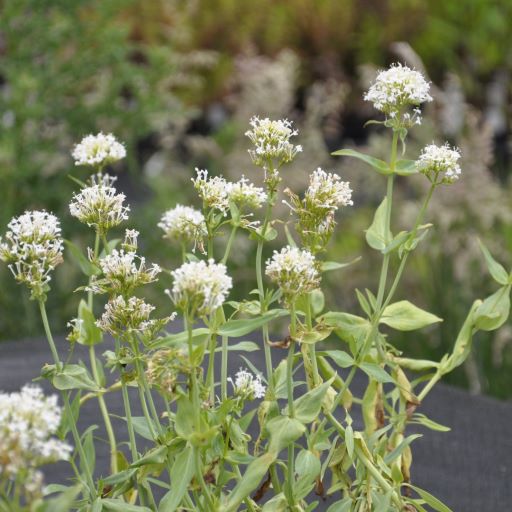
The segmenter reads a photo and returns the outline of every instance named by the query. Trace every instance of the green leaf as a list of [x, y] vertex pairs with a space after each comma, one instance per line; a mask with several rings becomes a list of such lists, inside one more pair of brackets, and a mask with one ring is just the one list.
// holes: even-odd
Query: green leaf
[[442, 374], [446, 374], [463, 363], [469, 355], [471, 348], [475, 313], [482, 303], [482, 301], [478, 300], [473, 303], [473, 304], [457, 337], [452, 354], [448, 359], [444, 365], [441, 361], [440, 370]]
[[339, 350], [328, 350], [319, 355], [325, 355], [332, 359], [339, 367], [343, 368], [347, 368], [353, 366], [354, 360], [352, 356], [346, 352]]
[[333, 156], [347, 156], [355, 158], [363, 161], [368, 164], [381, 174], [386, 175], [391, 174], [388, 164], [384, 161], [354, 150], [350, 149], [342, 149], [332, 153]]
[[[151, 349], [155, 349], [168, 347], [172, 347], [178, 345], [184, 345], [187, 343], [187, 339], [188, 335], [186, 331], [175, 334], [170, 335], [163, 337], [157, 338], [150, 346]], [[210, 330], [206, 328], [198, 328], [192, 330], [192, 338], [193, 344], [199, 344], [204, 342], [208, 337], [210, 333]]]
[[376, 210], [372, 223], [366, 231], [366, 240], [369, 246], [376, 250], [383, 251], [390, 242], [392, 238], [391, 232], [390, 232], [386, 222], [387, 208], [387, 198], [386, 196]]
[[[49, 500], [46, 500], [37, 507], [36, 512], [68, 512], [75, 508], [75, 500], [81, 490], [82, 486], [81, 485], [77, 485], [67, 489], [63, 493], [56, 497]], [[12, 510], [10, 507], [8, 510]]]
[[451, 431], [451, 428], [440, 424], [432, 420], [423, 414], [416, 413], [413, 418], [414, 421], [434, 431], [447, 432]]
[[295, 414], [294, 418], [305, 424], [311, 423], [313, 421], [317, 418], [320, 412], [325, 395], [327, 392], [334, 379], [332, 379], [309, 391], [294, 401]]
[[241, 479], [230, 494], [225, 509], [226, 512], [233, 512], [237, 510], [241, 502], [255, 490], [259, 486], [262, 479], [266, 474], [270, 466], [275, 461], [275, 455], [272, 453], [266, 453], [251, 462], [247, 468]]
[[161, 464], [166, 461], [168, 449], [166, 445], [161, 445], [151, 449], [147, 452], [140, 458], [131, 464], [130, 468], [135, 468], [147, 465], [154, 464]]
[[252, 319], [244, 319], [230, 320], [220, 327], [218, 334], [222, 336], [235, 337], [243, 336], [248, 334], [277, 318], [288, 315], [288, 311], [284, 309], [274, 309], [266, 312], [262, 315]]
[[477, 329], [488, 331], [492, 331], [497, 329], [503, 325], [508, 319], [510, 312], [510, 293], [511, 285], [508, 285], [501, 288], [490, 296], [485, 299], [475, 312], [475, 325]]
[[402, 454], [406, 447], [410, 445], [413, 441], [421, 437], [421, 434], [413, 434], [404, 439], [397, 447], [390, 452], [386, 454], [384, 458], [384, 462], [389, 465]]
[[416, 165], [416, 161], [412, 160], [405, 160], [401, 159], [396, 162], [395, 167], [395, 174], [403, 176], [413, 175], [419, 173]]
[[65, 245], [67, 249], [71, 254], [73, 258], [79, 265], [83, 273], [87, 276], [99, 275], [102, 271], [97, 267], [91, 263], [78, 246], [77, 246], [72, 242], [68, 240], [64, 240]]
[[415, 486], [409, 484], [409, 488], [410, 487], [430, 506], [435, 510], [439, 512], [453, 512], [450, 508], [444, 504], [442, 502], [426, 491], [422, 489]]
[[135, 505], [130, 504], [125, 501], [118, 499], [105, 498], [101, 500], [103, 507], [104, 511], [119, 512], [151, 512], [151, 508]]
[[442, 319], [417, 307], [408, 301], [404, 300], [390, 305], [386, 307], [381, 318], [380, 322], [400, 331], [411, 331], [442, 321]]
[[[260, 350], [260, 346], [252, 341], [242, 341], [232, 345], [228, 345], [228, 351], [254, 352]], [[222, 352], [222, 347], [217, 347], [214, 352]], [[209, 354], [209, 349], [205, 352]]]
[[194, 460], [193, 447], [187, 445], [176, 458], [171, 468], [170, 475], [171, 490], [165, 494], [160, 503], [159, 508], [159, 512], [174, 512], [179, 506], [187, 490], [189, 484], [194, 474]]
[[320, 266], [320, 270], [321, 272], [325, 272], [337, 270], [345, 268], [361, 260], [361, 257], [358, 257], [353, 260], [349, 262], [345, 263], [341, 263], [333, 261], [327, 261], [321, 262]]
[[352, 498], [348, 497], [334, 503], [328, 508], [327, 512], [350, 512], [351, 509], [354, 502], [353, 502]]
[[328, 312], [321, 316], [319, 320], [326, 325], [333, 327], [339, 338], [349, 343], [353, 343], [357, 344], [365, 338], [370, 328], [370, 324], [368, 320], [358, 316], [347, 313], [339, 312]]
[[509, 284], [510, 278], [504, 267], [499, 263], [495, 260], [489, 251], [479, 239], [479, 244], [487, 265], [488, 270], [495, 281], [504, 286]]
[[379, 382], [384, 383], [395, 383], [394, 379], [381, 367], [379, 365], [372, 363], [364, 362], [359, 365], [360, 369], [366, 373], [369, 377]]
[[89, 375], [86, 369], [79, 365], [71, 364], [65, 366], [61, 372], [55, 374], [52, 381], [55, 388], [61, 390], [65, 390], [82, 389], [92, 391], [98, 391], [99, 388]]
[[319, 475], [321, 471], [321, 463], [319, 457], [310, 451], [303, 449], [298, 454], [295, 463], [295, 471], [297, 474], [297, 481], [294, 490], [296, 497], [300, 500], [309, 494], [316, 479]]
[[103, 341], [103, 335], [101, 329], [95, 324], [96, 320], [91, 310], [83, 298], [80, 302], [78, 309], [78, 318], [81, 323], [80, 330], [80, 334], [77, 341], [80, 344], [88, 346], [99, 344]]
[[353, 429], [351, 425], [348, 425], [345, 430], [345, 442], [347, 450], [347, 452], [350, 458], [353, 459], [354, 447], [354, 434]]
[[280, 416], [273, 418], [265, 425], [270, 437], [269, 451], [277, 456], [279, 452], [297, 439], [305, 432], [306, 428], [300, 420], [286, 416]]
[[[153, 441], [154, 439], [147, 421], [144, 416], [133, 416], [132, 419], [132, 425], [136, 433], [143, 438], [148, 440]], [[126, 422], [126, 418], [124, 418]]]

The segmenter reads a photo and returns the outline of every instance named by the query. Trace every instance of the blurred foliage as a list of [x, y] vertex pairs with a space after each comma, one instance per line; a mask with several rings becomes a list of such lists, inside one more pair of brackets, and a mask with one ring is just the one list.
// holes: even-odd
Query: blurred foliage
[[[127, 144], [128, 159], [119, 166], [120, 188], [127, 194], [133, 210], [132, 221], [142, 233], [142, 249], [150, 259], [162, 242], [155, 225], [161, 213], [178, 202], [186, 204], [196, 199], [183, 194], [196, 166], [237, 179], [242, 172], [257, 182], [261, 179], [249, 163], [244, 132], [251, 115], [292, 118], [297, 124], [305, 154], [289, 170], [295, 192], [303, 188], [309, 173], [318, 166], [335, 171], [353, 183], [357, 207], [340, 219], [339, 234], [330, 249], [330, 258], [347, 261], [361, 253], [363, 260], [341, 275], [330, 275], [331, 299], [356, 310], [353, 288], [371, 281], [375, 265], [361, 235], [369, 223], [369, 205], [379, 204], [384, 185], [360, 165], [329, 157], [332, 150], [357, 145], [378, 155], [388, 143], [378, 130], [362, 130], [363, 123], [375, 115], [361, 96], [378, 67], [398, 59], [430, 72], [436, 104], [427, 110], [424, 125], [414, 132], [407, 154], [411, 157], [438, 132], [461, 148], [466, 155], [463, 180], [446, 195], [440, 195], [430, 211], [437, 228], [424, 243], [425, 255], [414, 259], [405, 286], [428, 298], [424, 306], [446, 319], [440, 327], [402, 349], [417, 357], [434, 358], [446, 352], [471, 297], [486, 295], [484, 269], [475, 241], [478, 234], [506, 264], [512, 259], [512, 217], [509, 184], [512, 55], [510, 51], [512, 3], [493, 0], [468, 0], [464, 2], [408, 0], [158, 0], [4, 0], [0, 8], [0, 222], [3, 231], [8, 219], [29, 207], [46, 208], [63, 217], [65, 234], [74, 233], [82, 245], [90, 242], [65, 213], [74, 185], [66, 176], [72, 172], [83, 179], [84, 171], [73, 169], [69, 151], [87, 132], [110, 131]], [[505, 328], [498, 337], [480, 338], [466, 367], [448, 377], [454, 382], [503, 397], [510, 396], [512, 385], [512, 333]], [[14, 338], [41, 331], [36, 315], [3, 267], [1, 271], [0, 338]], [[76, 277], [67, 264], [56, 275], [57, 286], [49, 300], [64, 305], [55, 319], [63, 330], [66, 319], [74, 315], [75, 302], [68, 297]], [[403, 182], [400, 191], [413, 209], [424, 193], [420, 182]], [[252, 254], [252, 244], [241, 241], [235, 252], [239, 259], [238, 275], [245, 275], [244, 263]], [[179, 255], [170, 245], [163, 267], [171, 268]], [[150, 298], [164, 309], [169, 306], [162, 294]], [[407, 225], [407, 208], [394, 219]], [[286, 207], [281, 208], [283, 222], [290, 221]], [[160, 288], [169, 287], [169, 277], [164, 277]]]

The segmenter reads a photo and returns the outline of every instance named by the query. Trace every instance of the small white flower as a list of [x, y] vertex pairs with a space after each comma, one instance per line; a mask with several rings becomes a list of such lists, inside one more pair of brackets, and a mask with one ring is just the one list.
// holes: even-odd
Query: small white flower
[[63, 244], [61, 233], [60, 223], [57, 217], [45, 211], [28, 211], [20, 216], [12, 219], [8, 225], [8, 230], [5, 236], [6, 242], [0, 244], [0, 258], [7, 263], [16, 280], [26, 284], [31, 290], [34, 297], [39, 298], [43, 296], [51, 279], [50, 273], [62, 262]]
[[266, 389], [262, 382], [260, 375], [255, 376], [245, 369], [241, 369], [236, 373], [234, 382], [230, 376], [229, 380], [233, 386], [235, 394], [242, 397], [242, 398], [251, 400], [257, 398], [264, 398]]
[[104, 134], [100, 132], [96, 135], [88, 135], [82, 139], [80, 143], [76, 145], [72, 152], [72, 155], [75, 161], [75, 165], [86, 165], [100, 167], [110, 164], [122, 159], [126, 156], [126, 151], [124, 146], [116, 140], [112, 134]]
[[[391, 118], [396, 118], [397, 114], [406, 114], [402, 110], [410, 106], [416, 107], [422, 103], [433, 101], [429, 93], [430, 86], [421, 73], [397, 62], [388, 69], [378, 73], [375, 81], [363, 98], [372, 103], [376, 109], [385, 113]], [[403, 120], [409, 125], [420, 123], [419, 110], [415, 109], [412, 117], [407, 113], [408, 118]]]
[[254, 163], [258, 166], [268, 168], [270, 162], [277, 167], [285, 163], [292, 161], [297, 154], [302, 151], [302, 146], [293, 144], [289, 141], [292, 137], [298, 135], [298, 131], [292, 128], [292, 122], [287, 120], [271, 120], [267, 118], [261, 119], [255, 116], [250, 120], [251, 129], [244, 134], [251, 140], [255, 148], [248, 151]]
[[458, 179], [461, 173], [461, 169], [458, 161], [461, 156], [459, 150], [450, 147], [447, 142], [444, 146], [439, 146], [432, 144], [425, 147], [422, 151], [416, 163], [417, 169], [428, 177], [432, 182], [445, 183], [447, 184], [452, 183]]
[[177, 307], [184, 311], [201, 316], [209, 315], [223, 304], [229, 291], [232, 287], [232, 279], [226, 273], [226, 266], [223, 264], [216, 264], [213, 259], [209, 259], [207, 264], [204, 260], [194, 262], [186, 263], [171, 273], [174, 280], [172, 290], [169, 294]]
[[310, 184], [305, 194], [306, 204], [315, 208], [335, 211], [340, 206], [353, 206], [352, 193], [349, 182], [342, 181], [338, 175], [331, 173], [327, 173], [319, 168], [310, 175]]
[[10, 478], [16, 477], [27, 470], [29, 479], [25, 482], [26, 491], [32, 494], [40, 490], [42, 482], [41, 475], [34, 469], [46, 463], [69, 459], [72, 448], [66, 443], [50, 437], [56, 433], [61, 421], [61, 410], [57, 403], [57, 395], [45, 396], [39, 387], [26, 385], [20, 392], [9, 393], [0, 393], [0, 481], [3, 477]]
[[237, 183], [232, 183], [229, 189], [229, 199], [232, 201], [241, 209], [247, 208], [252, 209], [260, 208], [267, 200], [267, 195], [263, 188], [257, 187], [243, 176]]
[[231, 186], [222, 176], [208, 177], [208, 170], [201, 170], [196, 168], [196, 178], [192, 180], [194, 186], [203, 202], [204, 206], [207, 208], [217, 209], [225, 214], [229, 208], [229, 194]]
[[123, 221], [128, 219], [129, 207], [124, 205], [125, 195], [117, 192], [115, 188], [109, 185], [110, 181], [108, 179], [84, 188], [78, 193], [74, 195], [69, 207], [71, 215], [75, 217], [81, 222], [93, 227], [100, 233], [104, 233], [110, 229], [118, 225]]
[[175, 208], [169, 210], [164, 213], [158, 225], [164, 232], [164, 237], [173, 240], [177, 240], [186, 243], [194, 242], [194, 247], [197, 244], [202, 244], [203, 239], [208, 235], [204, 216], [201, 212], [193, 208], [178, 204]]
[[296, 296], [299, 296], [318, 288], [320, 280], [317, 262], [315, 258], [309, 251], [300, 249], [296, 247], [286, 246], [279, 252], [275, 250], [272, 258], [267, 261], [265, 271], [267, 276], [280, 287], [288, 300]]
[[102, 279], [95, 276], [92, 277], [90, 286], [86, 290], [91, 290], [95, 293], [128, 293], [132, 291], [137, 287], [156, 281], [161, 269], [157, 264], [153, 264], [149, 267], [146, 266], [146, 262], [144, 257], [138, 256], [135, 252], [113, 249], [112, 253], [98, 260], [98, 263], [103, 275]]
[[138, 241], [139, 231], [132, 229], [125, 229], [125, 235], [124, 240], [121, 246], [125, 250], [129, 252], [136, 252], [138, 247]]
[[174, 319], [175, 315], [162, 319], [150, 319], [150, 315], [155, 307], [141, 299], [136, 297], [130, 297], [127, 301], [121, 296], [117, 296], [107, 302], [103, 316], [95, 323], [99, 328], [115, 336], [121, 335], [124, 331], [136, 331], [142, 334], [153, 333], [163, 328], [166, 323]]

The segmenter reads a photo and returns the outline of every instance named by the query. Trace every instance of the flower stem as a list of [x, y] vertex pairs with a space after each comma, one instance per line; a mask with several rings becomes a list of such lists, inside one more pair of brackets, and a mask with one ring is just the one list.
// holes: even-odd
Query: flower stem
[[[68, 392], [62, 391], [61, 393], [63, 398], [66, 415], [69, 420], [70, 427], [74, 440], [77, 449], [84, 469], [92, 500], [96, 499], [96, 491], [91, 471], [83, 448], [69, 400]], [[57, 372], [61, 371], [62, 367], [48, 321], [45, 304], [44, 300], [39, 300], [39, 306], [45, 332], [54, 360]]]

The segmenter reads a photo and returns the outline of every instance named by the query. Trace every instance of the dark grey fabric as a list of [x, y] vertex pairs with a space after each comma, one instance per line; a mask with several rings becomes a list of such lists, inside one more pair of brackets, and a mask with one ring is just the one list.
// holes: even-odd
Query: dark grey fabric
[[[462, 390], [438, 384], [418, 410], [434, 420], [452, 428], [450, 433], [441, 433], [428, 430], [419, 430], [425, 436], [413, 443], [414, 460], [412, 471], [413, 483], [427, 490], [442, 500], [456, 512], [490, 512], [496, 510], [507, 510], [512, 501], [512, 403], [500, 402], [491, 398], [471, 396]], [[14, 391], [38, 376], [41, 366], [52, 359], [45, 340], [27, 340], [0, 344], [0, 391]], [[82, 432], [89, 425], [95, 423], [102, 425], [96, 402], [92, 400], [83, 407], [79, 425]], [[68, 466], [63, 464], [48, 466], [46, 473], [47, 482], [62, 481], [69, 477]], [[98, 475], [108, 472], [108, 449], [98, 449]], [[123, 416], [123, 408], [120, 396], [107, 397], [112, 415]], [[126, 428], [123, 420], [113, 419], [118, 438], [126, 439]], [[264, 368], [261, 351], [251, 354], [251, 359], [260, 368]], [[231, 368], [235, 371], [244, 364], [241, 359], [231, 356]], [[87, 361], [87, 352], [81, 347], [77, 347], [77, 355]], [[62, 355], [66, 350], [66, 342], [59, 339], [58, 344]], [[356, 393], [365, 383], [356, 379], [354, 386]], [[285, 352], [275, 352], [275, 363], [285, 356]], [[105, 344], [97, 348], [98, 355], [109, 347]], [[47, 390], [51, 390], [47, 382], [39, 382]], [[327, 510], [328, 501], [317, 510]], [[97, 431], [99, 437], [105, 437], [101, 429]]]

